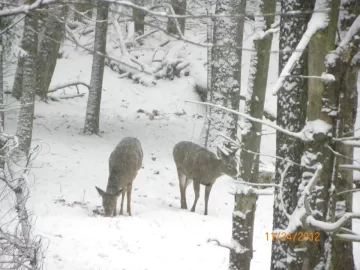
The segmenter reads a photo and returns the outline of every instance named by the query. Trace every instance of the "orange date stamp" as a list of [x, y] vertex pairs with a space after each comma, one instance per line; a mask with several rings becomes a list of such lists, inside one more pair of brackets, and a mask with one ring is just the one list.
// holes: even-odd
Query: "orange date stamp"
[[303, 242], [310, 241], [315, 242], [319, 242], [320, 240], [320, 232], [297, 232], [293, 233], [281, 232], [266, 232], [266, 240], [269, 241], [284, 241]]

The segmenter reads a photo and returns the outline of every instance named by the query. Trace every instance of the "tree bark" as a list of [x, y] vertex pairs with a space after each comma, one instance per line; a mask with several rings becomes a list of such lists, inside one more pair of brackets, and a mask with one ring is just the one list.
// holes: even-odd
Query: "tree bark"
[[[186, 10], [187, 2], [186, 0], [171, 0], [171, 4], [173, 8], [176, 15], [184, 15], [186, 14]], [[167, 31], [171, 34], [178, 34], [175, 21], [177, 19], [170, 19], [169, 17], [167, 27]], [[183, 18], [179, 18], [178, 20], [177, 18], [182, 34], [186, 33], [185, 32], [185, 26], [186, 20]]]
[[[144, 27], [145, 27], [144, 23], [145, 19], [145, 12], [136, 8], [133, 8], [133, 16], [135, 31], [138, 35], [141, 35], [145, 33]], [[144, 6], [146, 1], [144, 0], [134, 0], [134, 3], [139, 6]]]
[[74, 12], [74, 19], [77, 21], [82, 21], [82, 18], [85, 16], [92, 19], [94, 2], [93, 0], [87, 0], [85, 4], [84, 1], [77, 1], [81, 3], [76, 3], [74, 6], [77, 12]]
[[[240, 91], [241, 79], [241, 55], [242, 51], [236, 48], [242, 46], [244, 22], [244, 17], [237, 18], [231, 17], [223, 17], [215, 19], [214, 26], [213, 43], [219, 45], [228, 45], [230, 48], [218, 47], [212, 47], [211, 76], [211, 88], [209, 100], [212, 103], [224, 106], [235, 110], [239, 110]], [[227, 133], [232, 139], [236, 138], [237, 130], [238, 116], [214, 107], [207, 115], [205, 122], [205, 130], [209, 130], [207, 145], [214, 148], [217, 145], [219, 137], [218, 132], [221, 131]], [[228, 1], [222, 0], [218, 0], [216, 4], [215, 14], [241, 14], [245, 12], [246, 0], [237, 1], [235, 0]]]
[[[89, 95], [87, 105], [86, 116], [85, 120], [84, 133], [87, 134], [99, 134], [99, 129], [100, 109], [104, 69], [105, 60], [104, 57], [98, 54], [93, 55], [92, 71], [90, 83]], [[108, 3], [104, 2], [98, 2], [97, 11], [96, 23], [95, 30], [95, 41], [94, 47], [95, 51], [105, 54], [106, 50], [107, 26], [108, 22]]]
[[59, 17], [64, 21], [66, 21], [66, 8], [60, 5], [56, 5], [52, 11], [52, 15], [48, 17], [44, 26], [44, 37], [40, 43], [39, 47], [37, 63], [36, 94], [43, 100], [47, 100], [48, 89], [55, 69], [59, 51], [60, 47], [60, 42], [64, 39], [65, 35], [65, 24], [59, 21]]
[[230, 252], [229, 270], [249, 270], [252, 258], [253, 252], [253, 224], [255, 216], [256, 205], [257, 197], [255, 194], [237, 194], [235, 197], [235, 205], [232, 219], [233, 221], [232, 240], [231, 242], [233, 247]]
[[[255, 118], [262, 119], [263, 115], [269, 65], [271, 44], [272, 44], [272, 36], [271, 34], [261, 39], [255, 36], [253, 48], [256, 50], [251, 57], [249, 79], [244, 112]], [[235, 207], [233, 215], [233, 242], [237, 241], [245, 250], [240, 253], [236, 251], [231, 251], [230, 262], [234, 267], [229, 269], [250, 269], [250, 265], [253, 254], [253, 238], [254, 222], [257, 196], [253, 194], [235, 194]], [[248, 152], [259, 153], [260, 149], [262, 125], [258, 123], [251, 123], [247, 120], [244, 120], [244, 126], [249, 128], [243, 134], [241, 139], [240, 170], [240, 176], [243, 181], [257, 183], [259, 182], [259, 156]], [[276, 8], [276, 0], [258, 1], [257, 11], [261, 14], [265, 14], [274, 13]], [[255, 22], [255, 28], [259, 31], [265, 31], [270, 28], [274, 21], [274, 16], [267, 16], [265, 17], [256, 17]]]
[[15, 74], [12, 92], [12, 96], [17, 99], [20, 99], [22, 95], [23, 89], [22, 90], [23, 78], [23, 72], [24, 62], [25, 60], [23, 56], [19, 55], [18, 57], [17, 66]]
[[[336, 124], [336, 137], [341, 137], [354, 136], [355, 124], [357, 112], [357, 75], [358, 71], [356, 66], [352, 62], [354, 55], [360, 51], [360, 41], [353, 41], [353, 49], [346, 52], [346, 56], [341, 56], [332, 70], [338, 83], [333, 83], [329, 85], [329, 91], [336, 91], [338, 100], [338, 116]], [[353, 197], [351, 192], [345, 193], [338, 195], [338, 193], [347, 190], [353, 189], [353, 172], [346, 170], [339, 170], [339, 165], [348, 164], [353, 164], [353, 148], [338, 142], [332, 146], [336, 152], [340, 153], [343, 156], [336, 156], [333, 175], [336, 175], [333, 180], [333, 184], [337, 190], [333, 194], [329, 205], [330, 219], [333, 223], [337, 215], [347, 212], [352, 212], [352, 203]], [[330, 238], [331, 244], [331, 265], [332, 269], [354, 269], [353, 247], [351, 242]], [[341, 10], [347, 15], [345, 16], [340, 16], [340, 38], [342, 39], [353, 23], [355, 18], [360, 15], [360, 2], [351, 0], [343, 3]], [[352, 230], [352, 222], [350, 221], [342, 227]]]
[[[19, 141], [19, 145], [18, 149], [27, 155], [29, 154], [32, 139], [33, 121], [35, 103], [36, 71], [36, 67], [35, 63], [37, 55], [38, 37], [36, 33], [37, 29], [37, 16], [36, 11], [30, 11], [28, 15], [26, 15], [22, 45], [22, 49], [26, 52], [26, 56], [24, 56], [22, 87], [22, 95], [20, 101], [21, 106], [18, 118], [18, 122], [17, 126], [16, 135]], [[33, 1], [29, 2], [33, 4]]]
[[[4, 60], [4, 50], [3, 38], [1, 34], [0, 36], [0, 133], [3, 133], [5, 128], [5, 124], [4, 119], [5, 121], [4, 112], [5, 107], [4, 100], [4, 64], [3, 66]], [[5, 142], [6, 141], [1, 138], [0, 139], [0, 169], [4, 169], [5, 162], [4, 157], [4, 148]], [[3, 20], [4, 19], [0, 17], [0, 32], [4, 27]]]
[[[284, 82], [282, 90], [277, 98], [277, 125], [294, 132], [300, 131], [305, 124], [306, 114], [307, 90], [307, 83], [306, 79], [295, 77], [287, 77]], [[280, 37], [279, 44], [280, 50], [291, 49], [295, 49], [307, 28], [308, 16], [282, 16], [280, 20]], [[271, 269], [301, 269], [302, 259], [300, 254], [294, 252], [296, 242], [286, 241], [272, 241]], [[292, 213], [296, 205], [298, 188], [300, 184], [302, 175], [300, 167], [296, 166], [291, 166], [288, 170], [283, 182], [284, 206], [288, 213]], [[304, 146], [302, 142], [286, 135], [280, 132], [276, 132], [276, 155], [293, 161], [300, 164]], [[288, 221], [282, 210], [279, 189], [275, 189], [273, 223], [273, 229], [279, 229], [286, 228]], [[293, 1], [281, 0], [281, 12], [310, 10], [311, 1], [305, 0], [297, 0]], [[307, 74], [307, 56], [305, 52], [292, 72], [293, 75], [302, 75]], [[288, 164], [282, 160], [276, 159], [275, 183], [279, 184], [286, 165]], [[279, 55], [279, 74], [291, 56], [291, 52], [281, 52]], [[287, 258], [292, 258], [291, 263]]]

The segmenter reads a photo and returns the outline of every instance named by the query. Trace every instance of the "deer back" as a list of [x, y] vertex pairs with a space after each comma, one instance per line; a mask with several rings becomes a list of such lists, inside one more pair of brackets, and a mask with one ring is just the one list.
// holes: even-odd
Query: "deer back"
[[140, 141], [138, 139], [131, 137], [127, 137], [120, 141], [111, 154], [109, 158], [109, 177], [108, 181], [107, 192], [118, 190], [133, 181], [138, 171], [142, 167], [143, 153]]

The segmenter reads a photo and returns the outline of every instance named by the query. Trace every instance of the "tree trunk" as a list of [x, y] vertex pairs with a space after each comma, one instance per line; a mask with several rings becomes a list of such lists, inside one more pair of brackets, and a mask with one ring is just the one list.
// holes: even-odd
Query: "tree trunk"
[[[186, 9], [187, 1], [185, 0], [171, 0], [171, 4], [173, 8], [176, 15], [185, 15], [186, 13]], [[175, 21], [176, 19], [171, 19], [169, 17], [167, 27], [167, 31], [171, 34], [178, 34]], [[185, 32], [185, 22], [186, 22], [184, 18], [177, 19], [180, 27], [180, 29], [183, 35]]]
[[[315, 141], [305, 144], [304, 158], [306, 167], [304, 168], [303, 179], [303, 185], [305, 185], [313, 172], [311, 167], [319, 163], [324, 167], [319, 177], [314, 191], [311, 196], [311, 207], [317, 212], [313, 215], [317, 220], [326, 221], [329, 214], [329, 210], [328, 206], [331, 195], [329, 191], [337, 171], [336, 161], [333, 154], [327, 145], [331, 145], [331, 138], [329, 134], [320, 134], [314, 137]], [[319, 80], [315, 81], [309, 78], [308, 83], [309, 88], [307, 117], [309, 121], [325, 121], [331, 128], [331, 136], [336, 136], [336, 117], [332, 112], [337, 111], [338, 99], [338, 93], [333, 89], [329, 89], [330, 85], [322, 82]], [[312, 38], [309, 44], [309, 59], [312, 59], [308, 63], [309, 75], [315, 75], [319, 76], [326, 71], [324, 62], [326, 53], [334, 49], [337, 28], [338, 16], [338, 9], [340, 4], [340, 0], [328, 1], [331, 10], [329, 13], [329, 22], [327, 27], [317, 32]], [[307, 242], [306, 247], [305, 258], [303, 264], [303, 268], [308, 269], [314, 269], [318, 267], [325, 267], [327, 260], [327, 248], [329, 240], [329, 235], [321, 230], [320, 242]], [[312, 122], [314, 126], [320, 124], [316, 122]], [[333, 70], [329, 70], [330, 74], [334, 74]]]
[[[20, 99], [22, 95], [23, 89], [22, 90], [23, 82], [23, 72], [24, 62], [25, 60], [23, 56], [19, 54], [18, 58], [16, 71], [14, 79], [13, 87], [12, 92], [12, 96], [17, 99]], [[20, 46], [23, 47], [23, 46], [24, 45]]]
[[[358, 90], [357, 87], [357, 71], [356, 66], [352, 65], [348, 61], [342, 64], [344, 67], [344, 72], [341, 79], [339, 107], [340, 111], [339, 126], [339, 137], [354, 136], [355, 124], [358, 106], [357, 101]], [[345, 269], [354, 269], [353, 246], [351, 242], [337, 240], [332, 243], [332, 250], [331, 261], [334, 269], [341, 269], [342, 266]], [[360, 2], [355, 0], [350, 0], [343, 3], [342, 7], [343, 11], [348, 16], [340, 16], [340, 28], [341, 40], [347, 32], [355, 19], [360, 13]], [[352, 203], [353, 197], [351, 192], [340, 195], [334, 194], [334, 200], [332, 212], [332, 217], [335, 217], [335, 214], [339, 214], [339, 208], [343, 212], [352, 212]], [[353, 171], [340, 171], [335, 182], [337, 193], [343, 191], [353, 189]], [[349, 158], [337, 157], [338, 161], [338, 164], [352, 164], [353, 152], [353, 148], [342, 144], [335, 145], [335, 150]], [[348, 222], [344, 227], [351, 230], [352, 228], [352, 223]], [[350, 60], [352, 56], [347, 59]]]
[[17, 126], [16, 135], [19, 141], [19, 145], [18, 149], [27, 155], [29, 154], [32, 139], [33, 121], [35, 102], [36, 73], [36, 67], [35, 63], [37, 55], [38, 37], [36, 33], [37, 29], [37, 16], [36, 11], [30, 11], [28, 15], [26, 15], [24, 27], [24, 31], [22, 43], [22, 49], [27, 53], [24, 57], [22, 85], [22, 95], [20, 101], [21, 106], [18, 118], [18, 122]]
[[[211, 118], [212, 106], [206, 106], [205, 111], [204, 123], [200, 137], [199, 142], [200, 140], [200, 144], [204, 145], [205, 148], [208, 148], [208, 143], [210, 132], [210, 124]], [[212, 73], [211, 70], [212, 64], [211, 66], [212, 60], [212, 48], [208, 46], [207, 51], [207, 77], [206, 94], [205, 98], [208, 103], [210, 103], [212, 98], [211, 77]], [[207, 20], [207, 43], [212, 45], [213, 41], [213, 21], [210, 17]], [[208, 3], [207, 9], [207, 13], [208, 15], [213, 13], [213, 9], [210, 0]]]
[[[136, 8], [133, 8], [133, 16], [135, 31], [138, 35], [140, 35], [144, 34], [145, 30], [144, 31], [145, 24], [144, 26], [145, 16], [145, 12]], [[134, 0], [134, 4], [138, 5], [139, 6], [144, 6], [145, 4], [145, 0]]]
[[[4, 64], [3, 66], [4, 60], [4, 49], [3, 38], [1, 34], [0, 37], [0, 133], [3, 133], [5, 128], [4, 107], [5, 109], [4, 98]], [[1, 138], [0, 139], [0, 169], [4, 169], [5, 162], [4, 157], [4, 148], [5, 142], [6, 141]], [[4, 30], [3, 18], [0, 17], [0, 32], [3, 28]]]
[[[284, 82], [283, 89], [277, 97], [277, 125], [294, 132], [300, 131], [305, 124], [306, 114], [307, 88], [307, 80], [297, 77], [287, 77]], [[280, 35], [279, 46], [280, 50], [291, 49], [295, 49], [300, 40], [305, 32], [308, 20], [308, 16], [282, 16], [280, 20]], [[300, 254], [294, 251], [296, 243], [291, 241], [272, 241], [271, 269], [301, 269], [302, 259]], [[296, 166], [291, 166], [288, 170], [283, 182], [284, 206], [288, 213], [292, 213], [296, 205], [298, 188], [300, 184], [302, 175], [300, 167]], [[280, 132], [276, 132], [276, 155], [293, 161], [300, 164], [304, 146], [302, 142], [286, 135]], [[288, 221], [281, 208], [280, 194], [279, 189], [275, 189], [273, 221], [273, 229], [279, 229], [286, 228]], [[309, 10], [311, 1], [305, 0], [297, 0], [293, 1], [281, 0], [281, 12]], [[292, 72], [293, 75], [302, 75], [307, 74], [307, 57], [305, 52]], [[277, 159], [276, 164], [275, 183], [279, 184], [287, 163], [282, 160]], [[292, 52], [283, 52], [279, 54], [279, 73], [281, 72], [290, 57]], [[290, 263], [288, 258], [292, 258]]]
[[93, 8], [94, 4], [92, 0], [87, 0], [85, 4], [84, 1], [77, 1], [80, 3], [77, 3], [74, 5], [77, 12], [74, 12], [74, 19], [77, 21], [82, 21], [82, 18], [85, 16], [89, 18], [92, 18]]
[[[338, 104], [338, 117], [336, 120], [336, 137], [343, 137], [354, 136], [355, 124], [357, 112], [357, 68], [352, 62], [354, 55], [360, 51], [360, 42], [356, 40], [353, 44], [353, 49], [347, 52], [345, 57], [342, 56], [331, 69], [338, 83], [329, 84], [329, 90], [337, 92]], [[346, 164], [353, 164], [353, 148], [341, 143], [331, 145], [335, 151], [343, 156], [335, 156], [334, 176], [332, 184], [336, 187], [336, 192], [332, 193], [332, 197], [328, 206], [330, 213], [328, 218], [334, 223], [336, 216], [348, 212], [352, 212], [352, 203], [353, 197], [351, 192], [338, 195], [338, 193], [347, 190], [353, 189], [353, 172], [348, 170], [339, 170], [339, 165]], [[354, 269], [353, 247], [351, 242], [332, 238], [328, 238], [331, 245], [330, 261], [332, 269]], [[360, 3], [355, 3], [358, 1], [345, 1], [341, 9], [347, 16], [340, 16], [340, 37], [342, 40], [355, 19], [360, 13]], [[352, 224], [350, 221], [342, 227], [352, 230]], [[327, 66], [328, 70], [331, 67]]]
[[[215, 19], [214, 26], [213, 42], [217, 45], [225, 45], [232, 46], [227, 48], [221, 47], [212, 47], [211, 78], [211, 95], [209, 99], [211, 103], [221, 105], [235, 110], [239, 110], [240, 89], [241, 81], [241, 55], [242, 51], [236, 48], [242, 46], [244, 22], [244, 17], [237, 18], [235, 17], [223, 17]], [[209, 134], [207, 144], [210, 147], [216, 147], [219, 137], [219, 131], [227, 133], [232, 138], [236, 138], [237, 130], [238, 116], [217, 108], [213, 108], [207, 116], [205, 123], [205, 130], [209, 130]], [[233, 0], [230, 1], [220, 0], [216, 2], [215, 14], [241, 14], [245, 12], [246, 0], [239, 1]]]
[[[104, 71], [104, 67], [105, 61], [104, 57], [98, 54], [94, 54], [93, 57], [92, 71], [90, 85], [86, 114], [84, 130], [84, 134], [99, 134], [99, 127], [100, 109], [102, 89]], [[106, 48], [107, 28], [108, 18], [108, 3], [99, 1], [97, 8], [97, 15], [96, 20], [95, 33], [94, 50], [103, 54], [105, 54]]]
[[232, 240], [231, 242], [233, 247], [230, 251], [230, 255], [229, 270], [249, 270], [252, 257], [253, 253], [253, 224], [255, 216], [256, 204], [257, 199], [257, 195], [253, 194], [236, 194], [235, 197], [235, 205], [232, 220], [233, 225], [232, 236]]
[[36, 92], [43, 100], [47, 100], [48, 89], [54, 72], [57, 60], [60, 47], [60, 42], [64, 39], [65, 35], [65, 24], [59, 21], [58, 18], [60, 18], [65, 21], [66, 12], [66, 8], [60, 5], [56, 5], [52, 12], [52, 16], [49, 16], [46, 22], [44, 32], [45, 38], [43, 38], [39, 46], [39, 50], [38, 54], [37, 65]]
[[[253, 254], [253, 234], [255, 213], [257, 197], [253, 194], [245, 194], [235, 194], [235, 207], [233, 215], [233, 242], [237, 242], [246, 249], [240, 253], [235, 250], [230, 252], [230, 263], [233, 269], [250, 269], [250, 265]], [[263, 115], [264, 106], [271, 46], [272, 42], [272, 34], [262, 39], [253, 39], [255, 52], [251, 56], [249, 80], [248, 85], [245, 108], [244, 112], [255, 118], [262, 119]], [[259, 155], [255, 155], [244, 150], [248, 150], [252, 152], [259, 153], [260, 149], [262, 125], [256, 122], [251, 123], [247, 120], [243, 120], [246, 127], [250, 127], [242, 136], [241, 140], [242, 148], [240, 156], [240, 176], [243, 181], [256, 183], [259, 182]], [[255, 22], [256, 31], [265, 31], [270, 28], [275, 19], [272, 15], [264, 17], [256, 17]], [[276, 8], [276, 0], [259, 1], [257, 9], [262, 14], [274, 13]]]

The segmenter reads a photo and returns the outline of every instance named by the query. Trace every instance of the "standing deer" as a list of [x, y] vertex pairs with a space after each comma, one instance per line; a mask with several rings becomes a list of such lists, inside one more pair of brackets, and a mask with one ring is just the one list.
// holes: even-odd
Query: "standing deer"
[[173, 156], [177, 168], [181, 198], [181, 209], [187, 209], [186, 196], [186, 188], [192, 181], [196, 198], [190, 212], [194, 212], [199, 196], [200, 188], [200, 184], [205, 185], [205, 210], [204, 215], [207, 215], [208, 211], [208, 204], [209, 196], [212, 186], [218, 177], [224, 174], [234, 177], [237, 175], [237, 164], [235, 156], [236, 150], [227, 155], [217, 148], [217, 153], [218, 157], [212, 152], [201, 146], [188, 141], [183, 141], [176, 144], [173, 149]]
[[123, 207], [125, 192], [127, 192], [127, 212], [131, 217], [131, 206], [130, 204], [131, 200], [132, 184], [140, 168], [142, 167], [143, 153], [140, 141], [136, 138], [128, 137], [120, 141], [111, 154], [109, 160], [109, 177], [106, 192], [95, 186], [99, 194], [102, 198], [102, 203], [104, 210], [106, 216], [116, 216], [117, 200], [122, 192], [122, 197], [119, 215], [123, 215]]

